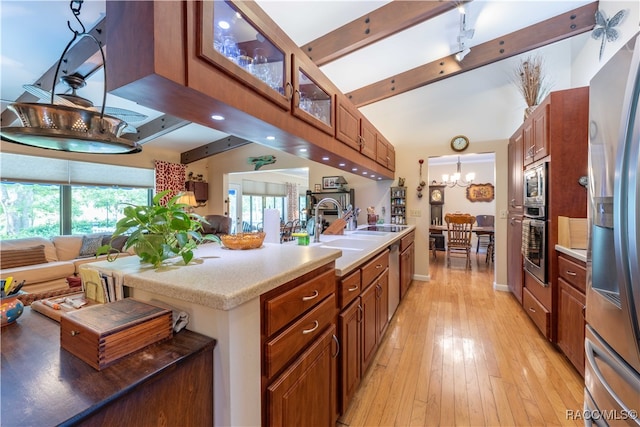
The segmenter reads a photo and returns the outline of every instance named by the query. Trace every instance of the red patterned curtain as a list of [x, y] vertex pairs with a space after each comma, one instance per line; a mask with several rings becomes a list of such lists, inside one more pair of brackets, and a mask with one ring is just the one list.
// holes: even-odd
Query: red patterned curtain
[[186, 165], [155, 160], [155, 188], [156, 194], [166, 190], [171, 190], [169, 194], [162, 199], [161, 203], [165, 203], [172, 197], [185, 189], [185, 181]]

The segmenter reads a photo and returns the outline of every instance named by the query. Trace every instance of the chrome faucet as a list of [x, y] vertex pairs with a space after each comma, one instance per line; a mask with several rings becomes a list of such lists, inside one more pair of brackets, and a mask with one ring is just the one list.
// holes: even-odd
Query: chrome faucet
[[319, 214], [319, 206], [325, 202], [331, 202], [335, 204], [337, 208], [338, 214], [338, 218], [342, 218], [343, 213], [342, 212], [342, 207], [338, 201], [332, 198], [327, 197], [322, 199], [316, 204], [315, 209], [314, 221], [315, 227], [314, 239], [314, 243], [320, 242], [320, 235], [322, 232], [322, 224], [321, 217]]

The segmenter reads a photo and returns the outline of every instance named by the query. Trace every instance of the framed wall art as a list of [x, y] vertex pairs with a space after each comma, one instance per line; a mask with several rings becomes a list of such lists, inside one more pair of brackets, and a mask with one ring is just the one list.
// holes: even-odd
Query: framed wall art
[[466, 197], [469, 201], [474, 202], [489, 202], [494, 200], [495, 194], [494, 186], [489, 183], [484, 184], [470, 184], [467, 188], [466, 193]]
[[340, 185], [338, 182], [338, 176], [331, 176], [327, 177], [323, 177], [322, 180], [322, 189], [325, 190], [329, 190], [338, 189]]

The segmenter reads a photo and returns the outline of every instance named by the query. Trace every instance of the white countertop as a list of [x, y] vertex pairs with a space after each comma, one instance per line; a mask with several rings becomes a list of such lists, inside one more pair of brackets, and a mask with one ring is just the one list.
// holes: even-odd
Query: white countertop
[[581, 249], [574, 249], [570, 248], [560, 245], [557, 244], [555, 247], [556, 250], [577, 259], [586, 263], [587, 261], [587, 250]]
[[322, 235], [319, 243], [313, 243], [309, 246], [299, 246], [296, 241], [283, 244], [265, 243], [262, 248], [251, 250], [230, 250], [213, 243], [201, 245], [195, 252], [193, 261], [185, 266], [180, 258], [172, 259], [157, 269], [141, 264], [137, 256], [120, 258], [113, 262], [103, 261], [87, 264], [83, 267], [95, 268], [118, 278], [126, 286], [148, 291], [180, 300], [187, 301], [221, 310], [230, 310], [262, 294], [321, 266], [335, 260], [337, 277], [344, 275], [415, 228], [410, 226], [401, 232], [372, 234], [355, 231], [347, 232], [343, 235]]

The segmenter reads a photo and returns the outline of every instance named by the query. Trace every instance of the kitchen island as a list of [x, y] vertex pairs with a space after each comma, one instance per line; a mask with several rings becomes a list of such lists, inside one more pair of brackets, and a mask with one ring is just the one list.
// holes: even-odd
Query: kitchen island
[[203, 244], [196, 252], [194, 261], [185, 267], [181, 261], [170, 262], [157, 269], [141, 265], [137, 257], [129, 257], [110, 262], [89, 263], [86, 268], [94, 268], [111, 275], [125, 287], [125, 295], [147, 301], [161, 301], [189, 314], [188, 329], [216, 339], [217, 343], [214, 354], [214, 424], [219, 426], [240, 425], [258, 425], [262, 423], [261, 405], [262, 399], [261, 374], [261, 307], [260, 296], [305, 275], [308, 276], [327, 267], [333, 268], [338, 278], [346, 275], [387, 247], [395, 244], [405, 235], [414, 230], [415, 226], [408, 226], [399, 232], [390, 233], [357, 230], [338, 236], [321, 236], [321, 242], [299, 247], [295, 242], [283, 244], [266, 244], [260, 249], [241, 251], [228, 250], [215, 244]]

